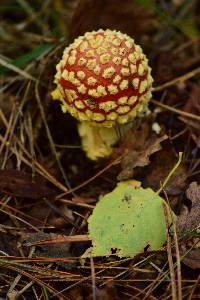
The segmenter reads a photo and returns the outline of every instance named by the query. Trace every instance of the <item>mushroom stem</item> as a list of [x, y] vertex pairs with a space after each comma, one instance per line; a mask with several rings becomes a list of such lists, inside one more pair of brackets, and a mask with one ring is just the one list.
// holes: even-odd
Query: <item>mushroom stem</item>
[[109, 156], [112, 152], [112, 146], [118, 142], [120, 137], [119, 132], [116, 127], [103, 127], [91, 125], [91, 122], [86, 121], [84, 122], [79, 123], [78, 127], [79, 135], [81, 136], [82, 142], [82, 146], [88, 157], [89, 158], [93, 160], [96, 160], [100, 158], [104, 158]]

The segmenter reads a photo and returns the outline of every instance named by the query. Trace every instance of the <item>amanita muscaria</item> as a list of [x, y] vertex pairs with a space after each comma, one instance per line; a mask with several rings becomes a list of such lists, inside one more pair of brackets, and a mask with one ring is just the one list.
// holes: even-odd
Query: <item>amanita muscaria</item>
[[89, 158], [94, 159], [107, 156], [111, 153], [113, 144], [117, 142], [118, 136], [116, 129], [117, 124], [124, 124], [132, 120], [142, 111], [147, 107], [147, 104], [151, 97], [152, 82], [151, 69], [148, 65], [148, 61], [146, 57], [143, 53], [141, 47], [135, 44], [134, 40], [127, 35], [117, 31], [112, 31], [107, 29], [84, 33], [85, 35], [79, 37], [65, 49], [61, 61], [56, 65], [57, 72], [55, 76], [56, 89], [52, 94], [53, 98], [62, 101], [62, 112], [68, 112], [73, 116], [80, 121], [79, 126], [79, 133], [82, 138], [82, 145]]

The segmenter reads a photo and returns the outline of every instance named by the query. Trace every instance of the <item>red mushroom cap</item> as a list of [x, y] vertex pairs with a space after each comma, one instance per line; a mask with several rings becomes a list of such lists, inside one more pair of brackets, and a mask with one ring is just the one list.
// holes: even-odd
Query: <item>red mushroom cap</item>
[[89, 32], [78, 38], [64, 50], [62, 59], [57, 66], [57, 72], [55, 76], [55, 81], [57, 85], [57, 90], [53, 92], [53, 97], [62, 101], [62, 108], [63, 112], [69, 112], [80, 121], [90, 121], [94, 124], [100, 124], [107, 127], [112, 126], [117, 123], [125, 123], [129, 120], [137, 115], [147, 104], [151, 97], [152, 80], [151, 73], [151, 69], [148, 65], [148, 61], [146, 57], [143, 53], [141, 47], [135, 44], [133, 39], [126, 35], [116, 31], [106, 30], [100, 30]]

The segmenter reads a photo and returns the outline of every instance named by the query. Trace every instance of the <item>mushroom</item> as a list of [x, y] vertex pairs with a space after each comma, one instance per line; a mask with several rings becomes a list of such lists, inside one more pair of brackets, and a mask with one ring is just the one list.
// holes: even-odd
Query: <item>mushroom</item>
[[147, 108], [147, 104], [151, 97], [152, 82], [151, 69], [148, 65], [148, 61], [146, 57], [143, 53], [141, 47], [135, 44], [134, 40], [127, 35], [118, 31], [104, 30], [100, 30], [85, 33], [85, 35], [79, 37], [65, 49], [61, 61], [56, 65], [57, 72], [55, 76], [55, 82], [57, 87], [52, 93], [53, 99], [57, 99], [62, 102], [61, 106], [63, 112], [68, 112], [73, 116], [80, 121], [78, 128], [82, 141], [83, 148], [86, 152], [87, 156], [93, 160], [110, 155], [112, 151], [112, 146], [119, 140], [119, 135], [116, 129], [118, 125], [124, 127], [124, 124], [131, 121], [143, 111]]

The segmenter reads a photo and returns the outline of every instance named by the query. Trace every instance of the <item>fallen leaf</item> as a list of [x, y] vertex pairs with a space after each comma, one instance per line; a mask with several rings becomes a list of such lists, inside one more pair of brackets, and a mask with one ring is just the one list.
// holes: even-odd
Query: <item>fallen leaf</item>
[[[158, 190], [170, 172], [173, 168], [177, 160], [177, 158], [172, 147], [171, 143], [165, 143], [165, 147], [160, 151], [155, 154], [152, 158], [151, 163], [147, 168], [145, 173], [145, 177], [146, 185], [151, 186], [154, 190]], [[180, 194], [184, 189], [185, 191], [187, 177], [188, 177], [187, 170], [183, 161], [173, 174], [170, 179], [167, 183], [165, 187], [165, 191], [166, 191], [168, 195], [175, 196]]]
[[126, 181], [124, 182], [120, 182], [114, 190], [100, 199], [88, 220], [88, 225], [89, 237], [91, 238], [93, 247], [88, 249], [83, 255], [82, 258], [93, 256], [109, 256], [113, 254], [119, 257], [132, 257], [146, 250], [152, 251], [157, 250], [163, 245], [166, 240], [166, 221], [165, 216], [167, 215], [169, 225], [171, 222], [171, 216], [170, 209], [165, 201], [159, 195], [149, 188], [145, 189], [141, 187], [137, 188], [132, 185], [131, 181]]
[[186, 193], [187, 198], [191, 201], [191, 209], [188, 209], [185, 205], [183, 208], [180, 215], [177, 218], [177, 224], [176, 222], [177, 230], [180, 234], [181, 233], [192, 231], [200, 225], [200, 188], [197, 183], [198, 182], [192, 182], [186, 192]]
[[154, 153], [161, 149], [161, 142], [167, 139], [167, 135], [162, 135], [164, 136], [159, 137], [151, 130], [151, 126], [148, 122], [144, 122], [140, 127], [134, 127], [130, 129], [121, 145], [115, 150], [114, 155], [123, 153], [127, 154], [122, 157], [121, 166], [122, 170], [118, 176], [118, 181], [129, 179], [133, 177], [134, 168], [139, 167], [144, 167], [150, 163], [149, 157]]
[[[186, 255], [182, 261], [183, 261], [183, 263], [193, 269], [197, 269], [200, 268], [200, 249], [192, 249], [194, 250], [190, 250]], [[185, 252], [181, 251], [181, 255], [184, 255], [184, 253]]]
[[[190, 90], [189, 93], [189, 97], [185, 105], [182, 109], [183, 111], [197, 115], [200, 115], [200, 87], [198, 84], [190, 82], [189, 85]], [[200, 123], [199, 121], [189, 120], [188, 118], [180, 117], [181, 121], [182, 121], [193, 128], [198, 130], [198, 134], [199, 133], [200, 127]]]
[[8, 170], [0, 170], [0, 191], [3, 192], [19, 197], [34, 199], [39, 199], [45, 197], [51, 197], [55, 195], [55, 191], [47, 187], [45, 180], [43, 178], [36, 176], [33, 177], [32, 175], [23, 171], [16, 170], [12, 169]]

